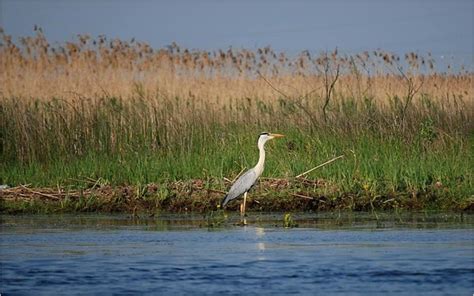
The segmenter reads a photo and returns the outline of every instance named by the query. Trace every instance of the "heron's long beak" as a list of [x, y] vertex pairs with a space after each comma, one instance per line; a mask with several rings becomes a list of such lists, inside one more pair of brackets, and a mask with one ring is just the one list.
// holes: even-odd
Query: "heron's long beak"
[[284, 135], [282, 134], [278, 134], [272, 133], [269, 135], [275, 138], [284, 137]]

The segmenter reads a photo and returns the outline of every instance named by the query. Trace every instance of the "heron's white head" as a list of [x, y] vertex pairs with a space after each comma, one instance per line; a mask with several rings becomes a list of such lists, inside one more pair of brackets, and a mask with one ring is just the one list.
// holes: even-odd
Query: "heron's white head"
[[263, 146], [268, 140], [281, 137], [285, 137], [283, 136], [285, 135], [272, 133], [264, 132], [259, 135], [258, 144], [258, 146], [259, 148], [263, 148]]

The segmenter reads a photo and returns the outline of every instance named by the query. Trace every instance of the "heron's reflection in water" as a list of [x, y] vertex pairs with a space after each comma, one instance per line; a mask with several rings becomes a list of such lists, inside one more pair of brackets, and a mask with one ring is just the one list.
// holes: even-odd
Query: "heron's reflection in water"
[[[266, 247], [264, 242], [262, 241], [258, 242], [257, 241], [256, 248], [259, 252], [259, 255], [257, 256], [257, 260], [265, 260], [266, 258], [264, 255], [264, 254]], [[265, 231], [264, 228], [258, 227], [255, 228], [255, 233], [258, 241], [263, 239], [265, 235]]]

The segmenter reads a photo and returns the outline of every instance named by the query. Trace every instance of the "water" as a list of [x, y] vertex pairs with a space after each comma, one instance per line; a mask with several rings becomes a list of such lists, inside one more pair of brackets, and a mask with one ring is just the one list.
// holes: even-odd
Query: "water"
[[182, 295], [208, 294], [245, 295], [284, 295], [291, 294], [314, 295], [364, 295], [368, 294], [401, 295], [472, 295], [474, 291], [474, 215], [408, 215], [404, 216], [360, 214], [293, 214], [294, 221], [299, 224], [298, 228], [283, 228], [283, 214], [252, 214], [248, 218], [249, 225], [243, 227], [232, 225], [240, 218], [232, 216], [219, 228], [208, 228], [209, 221], [198, 216], [165, 216], [136, 220], [121, 216], [2, 216], [0, 251], [1, 273], [0, 295], [28, 294], [41, 295], [139, 294]]

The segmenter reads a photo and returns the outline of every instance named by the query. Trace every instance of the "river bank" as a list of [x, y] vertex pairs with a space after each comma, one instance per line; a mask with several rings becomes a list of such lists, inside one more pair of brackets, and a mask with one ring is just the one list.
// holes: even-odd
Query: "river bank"
[[[254, 166], [258, 159], [257, 136], [263, 132], [281, 133], [286, 137], [266, 144], [267, 157], [262, 182], [250, 196], [249, 209], [257, 211], [410, 209], [461, 210], [472, 209], [473, 198], [474, 136], [474, 97], [472, 89], [473, 73], [468, 70], [445, 73], [437, 71], [436, 62], [431, 56], [411, 53], [399, 57], [383, 50], [350, 55], [335, 51], [308, 55], [305, 50], [290, 60], [286, 53], [273, 52], [270, 48], [247, 50], [196, 51], [175, 47], [151, 50], [127, 41], [110, 44], [114, 51], [104, 50], [104, 39], [92, 40], [85, 38], [54, 48], [37, 46], [47, 44], [46, 36], [39, 30], [35, 37], [16, 44], [6, 33], [0, 32], [0, 59], [5, 70], [0, 73], [0, 183], [11, 187], [0, 192], [2, 212], [127, 212], [142, 211], [203, 212], [213, 210], [238, 174]], [[344, 157], [297, 180], [302, 173], [338, 156]], [[234, 202], [229, 209], [235, 209], [239, 206]]]
[[[179, 213], [192, 212], [202, 213], [216, 210], [219, 203], [225, 193], [222, 189], [225, 184], [215, 179], [202, 180], [196, 179], [187, 181], [177, 181], [158, 184], [149, 184], [141, 186], [121, 186], [101, 185], [99, 181], [90, 181], [90, 186], [81, 189], [61, 188], [38, 188], [23, 185], [0, 190], [0, 211], [7, 214], [96, 212], [111, 213], [115, 212], [152, 215], [162, 211]], [[247, 211], [269, 212], [306, 211], [325, 211], [340, 210], [359, 211], [414, 210], [463, 211], [470, 212], [474, 211], [474, 198], [456, 198], [443, 195], [443, 187], [435, 184], [422, 192], [387, 192], [383, 194], [375, 194], [363, 189], [358, 192], [341, 192], [337, 186], [321, 179], [317, 180], [302, 178], [285, 179], [263, 178], [251, 192], [247, 201]], [[227, 207], [227, 211], [238, 211], [239, 201], [234, 201]]]

